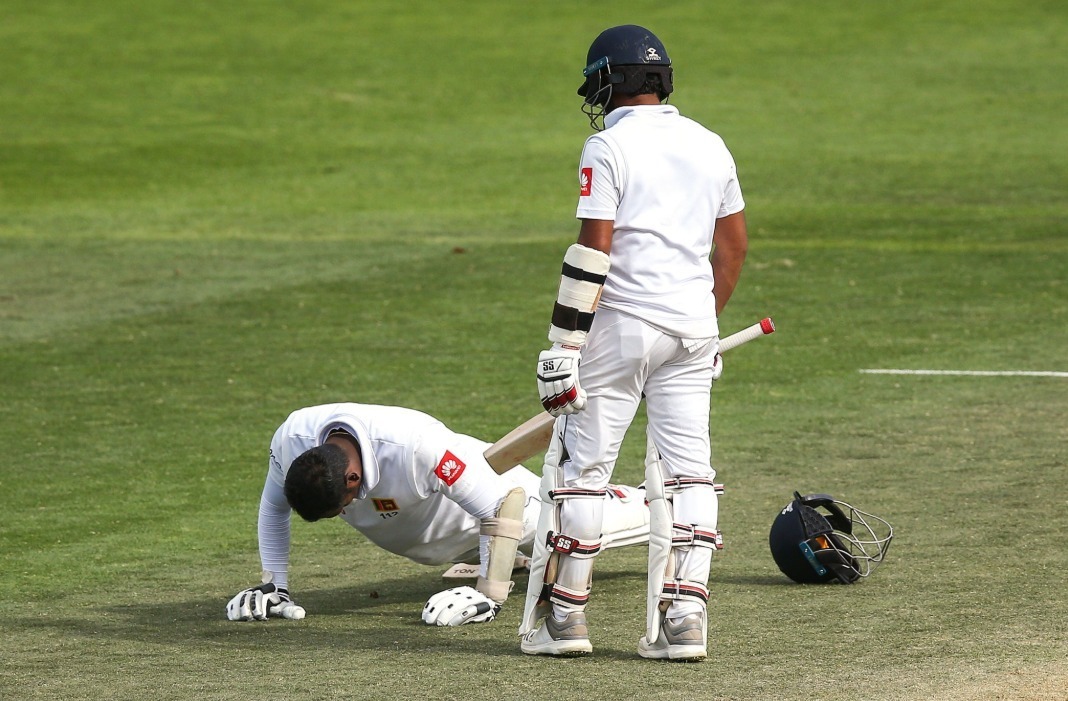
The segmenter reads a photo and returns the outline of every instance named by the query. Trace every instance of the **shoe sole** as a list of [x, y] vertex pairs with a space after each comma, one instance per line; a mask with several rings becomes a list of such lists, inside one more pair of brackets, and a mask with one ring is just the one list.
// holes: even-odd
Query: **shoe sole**
[[592, 645], [587, 641], [555, 641], [552, 643], [537, 645], [533, 645], [521, 644], [521, 650], [524, 654], [533, 655], [545, 655], [563, 657], [576, 657], [588, 655], [592, 653]]
[[707, 651], [705, 647], [678, 645], [670, 645], [665, 648], [650, 648], [646, 646], [644, 636], [639, 643], [638, 652], [640, 656], [647, 659], [666, 660], [680, 662], [700, 662], [707, 658]]

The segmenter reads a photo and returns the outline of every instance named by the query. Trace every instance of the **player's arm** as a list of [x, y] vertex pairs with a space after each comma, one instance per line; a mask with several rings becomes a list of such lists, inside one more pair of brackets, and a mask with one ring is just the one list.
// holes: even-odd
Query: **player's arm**
[[290, 507], [285, 498], [281, 470], [272, 460], [260, 500], [258, 520], [258, 543], [263, 572], [261, 584], [238, 592], [227, 604], [227, 616], [229, 620], [239, 621], [266, 620], [270, 615], [294, 619], [304, 619], [305, 610], [293, 602], [288, 592], [288, 560], [290, 544]]
[[615, 219], [620, 200], [620, 191], [616, 184], [623, 181], [623, 167], [617, 160], [615, 151], [600, 134], [587, 139], [580, 160], [579, 172], [580, 194], [576, 215], [582, 222], [577, 242], [568, 248], [564, 257], [557, 300], [554, 306], [549, 332], [552, 347], [539, 355], [537, 370], [537, 384], [542, 405], [549, 414], [556, 416], [582, 411], [586, 405], [586, 395], [579, 385], [579, 365], [582, 349], [591, 326], [610, 267], [610, 253]]
[[474, 622], [486, 622], [492, 620], [505, 602], [513, 585], [511, 576], [518, 545], [523, 536], [523, 514], [526, 501], [526, 493], [518, 487], [513, 488], [494, 472], [478, 451], [464, 451], [454, 447], [448, 451], [442, 450], [441, 455], [452, 456], [446, 468], [441, 467], [443, 458], [436, 462], [438, 466], [433, 474], [432, 488], [441, 493], [479, 520], [480, 573], [475, 587], [458, 587], [441, 592], [430, 599], [423, 610], [423, 621], [430, 625], [453, 626]]
[[714, 279], [714, 291], [717, 317], [721, 314], [737, 285], [748, 250], [748, 238], [744, 210], [716, 219], [713, 241], [714, 249], [711, 257]]
[[609, 253], [611, 249], [614, 221], [601, 219], [582, 219], [578, 240], [565, 253], [557, 300], [554, 306], [549, 334], [552, 347], [539, 354], [537, 376], [539, 393], [544, 409], [554, 416], [573, 413], [585, 408], [587, 398], [578, 381], [578, 369], [582, 349], [591, 326], [610, 265]]
[[614, 220], [582, 219], [577, 243], [608, 255], [611, 249], [611, 245], [614, 233]]

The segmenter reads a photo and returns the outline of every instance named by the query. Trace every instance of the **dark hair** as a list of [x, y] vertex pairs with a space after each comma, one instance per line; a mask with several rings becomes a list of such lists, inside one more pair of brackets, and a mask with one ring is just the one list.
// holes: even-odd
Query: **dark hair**
[[664, 100], [667, 95], [663, 83], [662, 74], [651, 72], [647, 74], [643, 83], [636, 94], [652, 94], [657, 95], [660, 100]]
[[340, 509], [346, 495], [346, 486], [345, 475], [349, 462], [348, 457], [342, 447], [332, 444], [325, 444], [306, 451], [294, 460], [286, 476], [284, 490], [285, 496], [291, 507], [306, 521], [316, 521]]

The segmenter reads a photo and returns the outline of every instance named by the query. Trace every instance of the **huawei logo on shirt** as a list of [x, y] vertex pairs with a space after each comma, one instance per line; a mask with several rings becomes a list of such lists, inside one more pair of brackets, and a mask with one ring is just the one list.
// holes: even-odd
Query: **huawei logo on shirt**
[[452, 486], [461, 476], [466, 466], [463, 462], [449, 451], [446, 451], [436, 467], [434, 473], [448, 486]]
[[579, 180], [580, 184], [580, 196], [590, 196], [592, 187], [593, 170], [592, 167], [581, 168]]

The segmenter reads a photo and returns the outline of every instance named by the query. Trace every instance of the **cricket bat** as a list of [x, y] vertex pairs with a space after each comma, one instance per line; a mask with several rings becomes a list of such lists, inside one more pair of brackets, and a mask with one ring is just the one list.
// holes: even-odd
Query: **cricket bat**
[[[502, 474], [527, 459], [547, 449], [556, 418], [543, 411], [515, 428], [488, 448], [483, 455], [497, 474]], [[719, 343], [719, 352], [722, 353], [755, 339], [772, 333], [776, 330], [772, 319], [768, 317], [736, 333], [721, 339]]]

